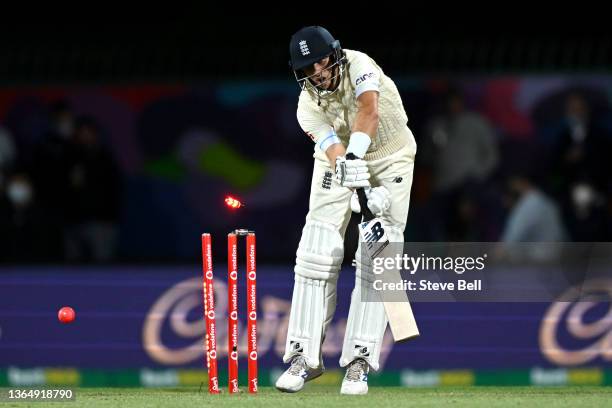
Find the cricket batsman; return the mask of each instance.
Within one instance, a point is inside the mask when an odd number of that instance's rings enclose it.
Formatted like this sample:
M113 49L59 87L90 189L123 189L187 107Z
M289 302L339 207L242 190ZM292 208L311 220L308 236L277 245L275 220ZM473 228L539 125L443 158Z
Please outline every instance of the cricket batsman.
M302 130L315 142L314 163L308 212L297 251L292 301L284 361L291 365L277 380L276 387L283 392L299 392L306 382L319 376L324 372L321 350L327 328L333 317L336 305L336 286L343 255L343 239L352 211L361 212L354 189L365 187L369 210L383 220L390 242L403 242L403 233L407 218L417 143L407 125L407 117L398 91L394 83L370 57L364 53L341 48L340 44L324 27L310 26L297 31L290 40L290 63L301 90L298 103L297 118ZM367 394L367 381L369 369L378 370L382 340L388 322L382 301L363 302L361 293L372 285L361 285L361 279L367 279L359 245L356 255L356 277L340 361L346 372L341 389L342 394ZM352 153L357 159L347 160L347 153Z

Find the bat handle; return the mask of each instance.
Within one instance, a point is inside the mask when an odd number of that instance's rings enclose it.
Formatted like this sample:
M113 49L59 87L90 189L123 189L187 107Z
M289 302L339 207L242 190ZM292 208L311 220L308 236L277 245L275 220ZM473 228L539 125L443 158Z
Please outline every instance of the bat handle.
M363 217L363 221L366 222L371 220L375 218L374 215L369 208L367 204L367 199L364 188L357 188L356 190L361 210L361 213ZM349 153L346 155L346 159L353 160L358 159L353 153Z

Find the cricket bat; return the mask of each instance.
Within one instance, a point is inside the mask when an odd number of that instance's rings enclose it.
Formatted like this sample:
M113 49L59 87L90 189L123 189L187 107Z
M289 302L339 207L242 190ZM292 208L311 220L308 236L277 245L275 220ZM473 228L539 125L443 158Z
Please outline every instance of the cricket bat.
M393 301L385 301L385 295L383 292L383 303L393 337L395 342L405 341L420 335L413 312L405 291L393 292ZM387 248L389 241L382 220L374 216L367 205L367 198L363 187L356 190L361 209L362 221L359 226L360 239L369 257L373 259L380 255ZM401 281L401 275L399 271L394 269L386 271L385 281L396 282ZM346 159L355 159L356 157L352 153L348 153Z

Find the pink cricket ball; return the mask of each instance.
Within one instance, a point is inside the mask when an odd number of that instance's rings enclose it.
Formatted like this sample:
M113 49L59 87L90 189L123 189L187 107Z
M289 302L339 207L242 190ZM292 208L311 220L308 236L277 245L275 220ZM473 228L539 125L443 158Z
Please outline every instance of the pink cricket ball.
M65 324L73 322L75 318L75 312L73 308L66 306L60 309L58 313L58 317L59 321Z

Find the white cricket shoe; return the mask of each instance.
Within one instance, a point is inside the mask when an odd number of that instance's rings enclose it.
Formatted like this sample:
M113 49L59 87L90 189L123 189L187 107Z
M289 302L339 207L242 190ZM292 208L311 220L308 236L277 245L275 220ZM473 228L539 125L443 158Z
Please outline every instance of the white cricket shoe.
M341 394L350 395L363 395L368 393L368 386L367 382L368 378L369 366L365 360L361 359L356 359L348 365L345 376L342 383L341 390Z
M283 392L293 393L302 390L306 382L318 377L323 373L324 369L323 367L316 368L314 369L307 366L304 356L299 355L292 358L291 365L278 379L275 385L277 389Z

